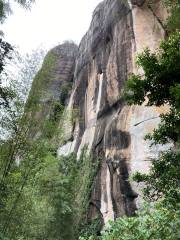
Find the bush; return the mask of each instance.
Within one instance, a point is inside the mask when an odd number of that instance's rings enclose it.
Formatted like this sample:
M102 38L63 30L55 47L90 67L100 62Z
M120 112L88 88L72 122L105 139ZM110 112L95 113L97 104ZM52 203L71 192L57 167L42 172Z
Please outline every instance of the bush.
M118 218L115 222L111 222L109 228L104 231L100 237L95 236L87 237L89 238L84 237L80 237L79 240L178 240L180 232L180 220L179 222L180 215L180 211L176 211L172 209L165 208L160 204L153 208L145 206L145 210L138 213L137 217L126 217Z

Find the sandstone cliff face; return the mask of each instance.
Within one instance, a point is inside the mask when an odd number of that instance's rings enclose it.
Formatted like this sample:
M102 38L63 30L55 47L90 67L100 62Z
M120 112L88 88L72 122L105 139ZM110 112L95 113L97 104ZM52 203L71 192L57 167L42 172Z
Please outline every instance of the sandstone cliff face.
M28 99L25 112L27 112L30 120L34 122L31 123L30 134L32 138L39 137L42 133L42 128L46 119L48 119L50 115L54 110L54 106L56 103L60 103L64 106L69 97L69 90L73 83L73 78L75 66L75 60L78 52L78 48L75 44L71 43L66 43L56 47L49 51L47 55L44 60L42 67L38 73L33 81L30 93Z
M137 69L135 65L135 60L136 54L140 52L146 47L155 50L165 35L163 24L166 14L159 1L155 1L151 7L148 6L147 1L139 0L126 1L124 0L105 0L94 10L92 21L88 31L81 41L77 55L70 56L66 53L64 59L72 59L62 62L60 61L57 70L58 78L50 84L47 91L51 93L51 97L58 95L57 90L63 81L69 81L73 72L73 87L71 95L67 105L67 111L74 109L78 110L79 114L72 123L68 121L64 125L64 138L65 144L59 146L58 155L67 154L75 151L79 156L83 147L87 145L90 152L94 154L94 159L100 158L100 168L95 180L94 188L92 192L89 216L91 218L99 212L102 217L105 224L109 220L125 214L129 215L133 215L139 204L140 194L138 186L128 181L128 177L132 173L137 171L148 172L151 159L155 157L162 148L160 145L150 149L148 143L143 140L146 133L152 132L159 122L159 114L166 109L152 107L136 106L126 106L121 98L122 94L122 90L129 73L142 73L141 69ZM59 51L59 58L61 59L62 51Z
M135 184L128 181L128 178L131 173L138 171L147 172L152 158L154 158L162 147L161 146L150 149L147 142L144 141L145 133L152 132L159 122L159 115L164 109L140 106L125 106L121 99L121 94L124 83L127 79L129 73L141 71L135 68L135 55L147 47L154 51L158 46L160 41L166 35L162 24L166 14L157 0L150 8L145 1L136 1L128 2L121 0L106 0L100 3L94 12L92 21L88 31L80 43L78 57L77 55L74 77L74 86L69 103L68 108L71 109L75 108L79 109L79 120L77 119L75 125L71 127L72 131L69 131L70 127L68 125L68 133L66 136L67 143L59 148L58 152L60 155L74 151L80 154L81 149L88 144L89 151L93 153L95 158L101 157L101 164L99 172L95 180L96 182L91 198L90 218L100 211L104 224L109 220L125 214L132 215L139 204L138 195L140 193L138 188Z

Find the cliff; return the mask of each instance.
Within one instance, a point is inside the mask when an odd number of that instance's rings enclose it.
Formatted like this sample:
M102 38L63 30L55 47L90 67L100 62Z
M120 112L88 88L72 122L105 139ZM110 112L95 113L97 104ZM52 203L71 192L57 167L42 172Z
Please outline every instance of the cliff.
M74 152L79 156L82 149L88 145L88 151L92 153L94 159L100 159L100 165L98 173L94 181L94 186L91 196L89 212L89 218L93 218L97 213L101 215L105 224L110 219L114 219L125 214L129 216L134 214L134 212L139 206L141 198L139 188L135 183L129 182L129 175L137 171L147 172L151 161L158 153L162 146L157 146L150 149L148 142L144 140L145 134L153 131L159 122L159 114L165 111L165 108L137 106L126 106L122 99L122 92L124 83L127 79L129 74L138 72L142 74L141 69L137 69L135 62L136 55L148 46L153 52L158 47L160 42L166 35L163 25L166 14L159 1L154 1L150 8L146 1L140 0L125 1L123 0L105 0L98 5L93 14L92 21L89 29L83 38L78 48L73 44L65 44L57 47L50 52L56 55L56 60L48 74L41 82L37 76L34 82L31 91L31 96L37 95L36 102L42 106L41 110L37 111L34 116L39 118L39 122L47 118L51 109L50 104L51 100L61 101L66 107L65 112L71 115L73 111L78 111L78 115L71 121L64 121L63 128L64 132L63 137L64 144L60 143L57 151L59 156L68 154ZM65 95L62 100L62 86L70 82L73 84L71 92ZM41 94L37 93L40 89ZM62 127L62 120L60 124Z

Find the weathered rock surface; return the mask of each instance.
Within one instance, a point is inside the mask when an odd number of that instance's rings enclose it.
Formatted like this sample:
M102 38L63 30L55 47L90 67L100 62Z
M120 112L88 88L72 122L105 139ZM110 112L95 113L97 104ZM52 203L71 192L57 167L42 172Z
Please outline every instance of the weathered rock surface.
M100 3L94 12L90 28L80 43L78 57L77 55L74 77L74 88L68 106L69 109L79 109L79 118L71 129L71 138L68 133L67 144L59 148L59 154L75 151L79 154L82 148L88 144L89 151L93 152L95 158L101 157L101 165L91 197L91 207L89 215L91 218L100 211L105 224L109 220L125 214L132 216L140 201L136 199L140 191L135 184L128 181L129 174L138 170L144 172L148 171L151 159L158 155L158 151L163 147L149 148L148 143L143 140L146 133L152 132L159 122L159 114L165 110L151 107L135 106L125 106L121 99L121 94L124 83L127 79L129 73L141 71L135 67L135 60L136 54L140 52L147 46L153 51L159 46L159 42L164 38L165 34L162 23L164 15L163 8L157 0L151 8L143 1L133 1L128 3L122 0L106 0ZM161 15L161 22L159 19Z
M78 47L73 43L69 43L67 42L52 49L48 53L44 60L42 67L36 76L33 82L27 103L26 110L31 117L28 118L34 121L31 127L30 132L31 137L39 137L42 132L42 127L45 121L50 115L54 110L54 106L58 103L65 105L68 100L70 96L70 91L72 87L75 64L75 60L78 52Z
M78 114L72 122L65 123L64 128L65 133L64 138L65 144L58 149L58 155L66 154L75 152L79 155L83 147L87 145L89 150L94 155L94 159L100 158L100 168L95 180L94 188L92 192L89 216L91 218L97 214L101 213L104 223L121 215L133 215L139 203L139 188L133 183L129 182L128 178L131 173L138 171L147 172L151 161L158 153L162 149L162 145L150 149L148 142L144 141L144 137L146 133L152 132L159 122L159 114L167 109L160 108L139 106L126 106L121 98L123 86L128 77L128 73L142 73L141 69L137 69L135 63L136 54L142 51L145 47L149 47L153 52L159 46L159 42L164 38L165 34L163 27L163 23L166 14L159 1L155 1L150 8L146 1L140 0L124 1L126 0L105 0L98 5L93 14L92 22L88 31L80 43L78 53L76 48L72 47L72 55L67 55L67 51L61 58L63 46L55 49L59 57L59 62L55 70L57 78L53 78L51 82L49 82L47 90L49 98L45 100L59 97L62 82L71 81L73 73L73 89L69 100L67 103L67 110L71 115L74 110L78 110Z

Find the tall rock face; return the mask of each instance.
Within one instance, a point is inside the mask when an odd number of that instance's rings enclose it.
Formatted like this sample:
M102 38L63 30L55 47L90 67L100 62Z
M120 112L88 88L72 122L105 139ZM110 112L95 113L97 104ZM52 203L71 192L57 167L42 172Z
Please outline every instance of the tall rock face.
M58 78L48 82L46 89L49 94L48 98L60 96L61 91L57 92L62 82L71 81L73 75L73 86L66 110L78 110L78 116L71 122L65 122L64 127L64 145L60 145L58 151L58 155L68 154L75 151L79 157L82 149L87 145L89 150L93 155L95 160L100 159L100 165L98 173L94 181L94 185L90 201L89 218L93 218L96 214L100 214L105 224L111 219L112 220L119 216L126 215L133 215L140 203L140 192L138 187L135 183L129 182L129 175L137 171L147 172L151 161L158 153L162 149L162 145L150 149L148 142L144 141L144 136L148 133L153 131L160 121L159 114L167 109L162 108L139 106L126 106L122 99L122 92L124 84L127 79L129 74L133 72L142 74L142 70L136 68L135 61L136 55L148 46L153 52L158 47L160 42L165 37L165 31L163 28L163 24L166 14L159 1L155 1L150 7L147 1L139 0L105 0L94 10L92 21L89 30L83 38L79 46L78 53L75 47L75 56L65 56L66 61L61 62L56 69ZM60 46L59 59L61 59L63 46ZM48 100L41 97L42 101Z
M57 105L66 105L69 97L71 88L72 88L76 57L78 52L78 47L74 43L70 43L66 42L66 43L56 47L49 51L44 60L42 67L37 74L33 81L31 89L26 106L26 110L24 111L28 114L28 118L34 123L31 123L30 134L32 138L36 138L42 135L42 130L45 122L53 113L56 109Z
M148 143L143 140L146 133L152 132L159 122L159 114L165 110L161 108L138 106L126 106L121 99L123 86L128 77L128 73L142 73L141 69L137 69L135 65L135 55L147 47L154 51L166 34L163 28L163 21L166 14L159 2L157 0L151 7L144 1L135 1L129 2L121 0L105 0L95 9L90 27L80 44L74 74L74 86L67 109L79 109L79 117L71 128L68 126L65 145L60 147L58 151L59 155L75 151L78 155L86 144L95 157L93 158L100 158L100 168L95 180L95 186L92 193L89 216L92 217L99 211L105 224L109 220L125 214L132 215L139 204L139 197L140 193L138 188L135 184L128 181L128 178L131 173L138 171L147 172L149 168L150 160L156 156L162 147L150 148Z

